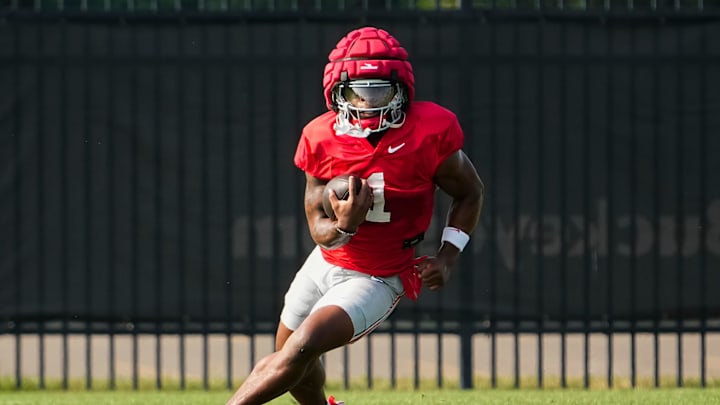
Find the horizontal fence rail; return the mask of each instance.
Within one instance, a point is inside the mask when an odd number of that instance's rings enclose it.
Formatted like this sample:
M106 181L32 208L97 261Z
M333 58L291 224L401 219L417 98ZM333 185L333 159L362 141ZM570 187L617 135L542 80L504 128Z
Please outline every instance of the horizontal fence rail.
M583 2L583 10L697 10L676 20L624 14L630 25L564 12L552 20L520 13L521 9L573 8L575 3L513 2L508 18L494 19L470 12L487 6L500 11L502 2L381 2L389 10L447 11L428 20L411 13L397 17L309 21L300 13L248 22L206 14L202 19L182 19L176 11L318 11L377 10L370 2L8 1L0 4L0 228L0 378L8 374L19 389L34 375L45 389L56 376L65 389L80 372L86 388L152 385L156 387L233 387L262 355L269 352L285 288L313 245L305 228L302 204L303 178L291 161L302 125L323 110L321 74L328 53L343 34L361 24L377 24L393 33L409 51L415 69L418 99L432 99L456 111L466 133L466 147L488 188L482 221L449 286L440 293L425 292L417 304L404 302L373 337L325 357L329 371L347 387L359 378L369 389L386 379L391 387L423 384L497 387L506 384L540 386L594 386L639 385L644 377L654 386L716 383L720 377L720 297L711 291L720 281L720 161L712 158L719 149L720 106L720 30L709 2ZM418 254L433 254L449 201L439 193L436 215Z

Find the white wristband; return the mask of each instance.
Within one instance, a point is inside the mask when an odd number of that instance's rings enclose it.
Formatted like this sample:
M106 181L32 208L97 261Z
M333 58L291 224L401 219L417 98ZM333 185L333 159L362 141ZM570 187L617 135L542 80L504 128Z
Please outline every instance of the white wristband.
M456 247L462 252L464 248L467 244L469 242L470 236L462 230L457 228L448 226L444 228L441 239L441 241L450 243Z

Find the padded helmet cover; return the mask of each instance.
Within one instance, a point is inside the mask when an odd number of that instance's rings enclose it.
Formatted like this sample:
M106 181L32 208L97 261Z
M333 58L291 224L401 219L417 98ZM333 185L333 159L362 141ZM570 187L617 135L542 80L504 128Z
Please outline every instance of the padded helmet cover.
M408 53L394 37L386 31L373 27L364 27L350 32L337 43L335 49L331 51L328 58L330 62L325 66L323 79L324 95L328 109L334 110L335 106L332 97L333 88L342 80L351 80L361 78L376 78L400 81L405 87L409 103L414 99L414 78L412 66L408 60ZM343 72L347 72L347 77L343 77Z

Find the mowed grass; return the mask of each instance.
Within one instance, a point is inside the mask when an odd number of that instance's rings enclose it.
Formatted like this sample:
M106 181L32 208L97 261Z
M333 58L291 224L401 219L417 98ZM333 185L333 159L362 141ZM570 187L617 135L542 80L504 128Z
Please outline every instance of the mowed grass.
M618 378L613 381L613 389L608 389L606 381L601 378L590 379L590 389L583 389L582 379L569 379L566 389L561 389L560 380L556 378L545 378L543 389L537 389L537 382L534 378L522 379L518 389L514 388L513 379L497 379L497 388L492 388L488 379L479 378L474 382L475 390L460 390L456 381L446 381L442 389L437 388L434 381L421 380L418 389L414 389L412 381L398 378L396 387L392 388L387 380L379 379L373 382L373 389L367 389L367 381L352 381L348 390L338 381L329 382L326 391L349 405L390 405L413 404L522 405L544 404L559 405L586 404L590 405L659 404L675 405L720 404L720 379L708 379L706 388L701 388L699 382L693 379L684 380L684 388L677 388L675 379L661 379L659 388L655 388L651 379L638 379L636 388L632 388L628 379ZM38 379L24 378L21 389L17 389L14 379L0 377L0 405L29 405L33 404L82 405L128 404L158 405L163 404L223 405L233 394L226 387L227 382L219 380L209 381L209 389L204 390L201 380L186 380L186 389L180 389L179 381L169 379L161 381L163 389L157 390L153 379L139 379L137 389L133 389L132 382L124 379L116 380L115 389L109 389L109 381L94 380L91 390L86 390L84 379L72 379L68 381L68 389L62 389L62 381L55 379L45 380L45 389L40 389ZM273 405L294 405L298 403L287 393L269 403Z
M406 391L380 390L335 390L331 393L349 405L451 404L456 405L504 405L545 404L560 405L583 404L593 405L654 404L680 405L691 404L720 404L720 388L668 388L650 389L639 389L588 390L576 389L547 389L543 390L531 389L493 389L459 390L455 389ZM196 390L180 391L133 391L129 390L103 391L14 391L2 390L0 394L0 404L5 405L55 404L60 405L81 405L128 404L149 405L172 404L192 404L197 405L224 404L232 393L224 390L200 391ZM297 403L288 395L284 395L269 403L275 405L292 405Z

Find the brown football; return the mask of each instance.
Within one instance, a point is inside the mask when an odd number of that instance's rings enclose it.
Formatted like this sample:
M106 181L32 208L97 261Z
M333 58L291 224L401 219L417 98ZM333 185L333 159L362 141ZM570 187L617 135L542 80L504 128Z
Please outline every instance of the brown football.
M334 177L326 185L323 194L323 209L328 217L334 220L335 218L335 214L329 199L329 193L334 191L339 200L346 200L349 196L349 180L350 174L345 174ZM356 194L359 193L361 186L361 179L357 176L352 176L355 182Z

